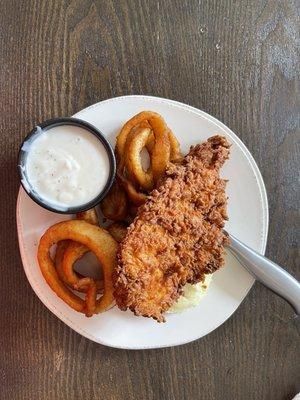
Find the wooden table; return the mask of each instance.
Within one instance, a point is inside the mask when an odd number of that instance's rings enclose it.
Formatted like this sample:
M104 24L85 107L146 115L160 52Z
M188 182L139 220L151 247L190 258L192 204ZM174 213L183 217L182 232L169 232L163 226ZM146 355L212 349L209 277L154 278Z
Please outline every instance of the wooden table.
M299 390L300 355L299 332L291 308L282 300L257 283L239 309L225 324L203 339L180 347L146 351L123 351L104 347L88 341L72 331L46 309L35 295L25 277L18 249L15 215L16 199L19 185L16 167L16 158L20 141L37 122L53 117L71 115L84 107L104 99L125 94L149 94L178 100L202 109L224 122L246 143L261 169L269 195L270 225L267 255L299 278L296 226L299 222L299 187L297 179L299 171L299 60L299 9L294 1L222 0L195 1L171 0L126 1L2 0L0 4L0 79L1 211L2 215L0 265L0 399L40 400L47 399L159 399L274 400L291 399Z

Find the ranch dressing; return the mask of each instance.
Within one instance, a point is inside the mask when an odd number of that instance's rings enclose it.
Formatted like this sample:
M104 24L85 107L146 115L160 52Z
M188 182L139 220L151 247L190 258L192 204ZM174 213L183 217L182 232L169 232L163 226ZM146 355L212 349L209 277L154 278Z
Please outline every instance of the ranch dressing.
M103 144L91 133L83 128L71 125L53 127L37 136L30 145L26 161L26 174L31 187L43 200L50 204L66 208L79 206L87 203L96 198L104 188L109 178L110 166L108 154Z

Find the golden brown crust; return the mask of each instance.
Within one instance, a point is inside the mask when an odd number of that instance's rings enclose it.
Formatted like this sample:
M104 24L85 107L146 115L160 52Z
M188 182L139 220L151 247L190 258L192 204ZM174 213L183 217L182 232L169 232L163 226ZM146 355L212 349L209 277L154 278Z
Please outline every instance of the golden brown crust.
M129 228L126 237L120 247L118 258L118 265L114 278L115 290L114 294L118 305L122 310L131 309L135 314L154 318L160 322L164 320L163 314L176 300L180 295L183 286L187 283L195 283L203 280L205 274L214 272L224 264L224 248L227 238L222 229L227 218L226 207L227 200L225 192L226 181L219 178L219 171L229 154L229 145L225 137L215 136L204 143L193 147L180 164L170 164L163 179L157 189L153 191L145 204L141 206L135 219Z

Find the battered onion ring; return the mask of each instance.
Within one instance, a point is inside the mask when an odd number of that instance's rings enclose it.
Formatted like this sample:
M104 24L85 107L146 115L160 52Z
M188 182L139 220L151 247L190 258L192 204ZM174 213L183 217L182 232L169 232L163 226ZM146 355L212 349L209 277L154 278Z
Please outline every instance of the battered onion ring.
M143 111L130 119L123 127L117 137L116 146L115 150L116 150L117 159L119 163L119 170L118 168L119 175L124 174L124 157L127 155L126 148L128 136L132 129L143 122L148 123L151 127L154 135L155 143L152 152L152 163L153 178L155 183L161 178L170 159L170 143L168 139L169 130L163 118L157 113L150 111Z
M180 150L180 145L177 139L171 130L169 128L168 135L168 136L170 144L170 161L174 162L175 161L180 160L182 157ZM154 147L155 141L153 134L151 133L149 137L147 142L146 147L149 153L151 153L152 152Z
M86 293L88 289L89 285L88 286L86 278L82 278L79 274L74 271L73 267L76 262L83 257L86 253L90 251L87 247L77 242L69 242L67 248L65 249L61 263L62 263L62 267L63 275L65 278L65 282L73 288L79 291ZM93 281L98 292L103 289L103 282L99 280L95 280L89 277L90 281Z
M99 223L99 222L96 210L97 209L93 208L92 209L82 212L77 213L76 215L77 219L86 221L87 222L94 225L98 225Z
M183 158L180 150L180 146L179 142L171 130L169 130L168 137L169 137L170 145L170 162L171 160L173 162Z
M127 227L124 223L116 222L115 222L110 225L107 228L108 231L118 243L122 242L122 241L125 237L127 233Z
M63 282L72 288L84 293L87 293L89 288L86 278L83 278L73 270L73 266L76 261L80 259L83 255L89 251L86 247L79 243L70 241L64 241L58 243L56 252L55 263L56 269L59 276ZM98 217L95 208L91 209L77 214L77 218L85 221L94 225L98 225ZM98 280L94 282L94 280L90 278L90 282L93 281L96 288L99 293L103 288L103 282ZM86 284L79 284L83 279ZM67 262L64 261L67 255Z
M148 121L147 120L151 117L156 116L160 118L161 118L160 115L151 111L144 111L140 113L131 118L130 120L125 123L117 137L115 149L116 154L118 161L120 161L124 153L126 141L127 141L127 137L131 130L136 126L142 122Z
M116 256L118 247L117 243L108 232L101 228L90 224L84 221L76 220L71 220L58 223L49 228L42 237L39 244L37 256L41 271L47 283L57 295L71 307L75 310L81 312L86 312L85 302L68 289L59 278L52 260L50 256L50 249L52 245L64 240L71 240L76 241L88 247L90 251L94 252L103 268L104 278L104 293L102 297L96 301L95 308L95 313L99 313L105 311L114 302L113 291L112 274L116 266Z
M89 288L86 295L86 309L85 313L87 317L91 317L96 311L97 301L97 289L94 281L93 281L89 284Z
M104 216L109 219L115 221L124 220L127 215L127 198L124 189L120 186L118 182L115 182L106 197L102 200L101 205L101 210Z
M86 304L85 315L88 317L90 317L95 313L97 296L97 290L96 285L94 280L90 278L82 278L78 284L76 285L76 289L81 291L86 290L86 295L85 300Z
M134 204L138 206L146 202L147 196L138 190L126 174L125 167L126 155L128 154L127 150L131 140L135 133L135 130L144 124L148 124L151 126L155 140L155 144L152 151L152 160L151 164L154 182L156 183L163 174L170 157L170 144L168 140L168 128L163 119L159 114L149 111L145 111L135 116L125 124L117 138L116 149L117 158L118 162L117 175L118 180L122 185L126 191L129 198Z
M155 117L150 119L150 123L153 129L153 133L155 138L155 144L152 152L151 159L151 163L154 183L156 184L165 172L166 167L169 162L170 158L170 143L168 139L168 129L164 121L161 117L159 118Z
M139 206L145 203L147 199L147 195L141 192L139 192L128 178L124 177L122 173L118 172L117 174L117 178L124 188L129 198L132 202L134 205Z
M128 134L127 136L127 141L124 148L124 153L121 158L117 170L117 179L120 184L125 190L129 199L130 199L132 203L138 206L144 204L147 199L147 196L136 189L134 185L129 178L130 177L125 176L126 172L125 171L125 154L127 153L129 144L132 137L138 132L139 126L135 126Z
M67 240L66 241L62 241L57 244L57 247L55 255L55 266L59 277L65 284L70 285L66 276L64 273L63 266L63 260L65 251L68 247L71 242Z
M151 167L152 157L150 153L150 167L146 172L142 167L140 154L143 148L147 146L148 139L151 133L151 128L140 128L132 138L129 143L125 158L125 167L131 177L144 189L149 191L153 189L154 184L153 180L152 165ZM153 150L150 152L153 153Z
M153 136L152 132L152 129L150 125L147 120L144 120L132 128L130 132L128 133L127 138L124 149L124 152L122 156L122 160L123 161L118 164L119 169L121 169L125 167L126 171L126 177L135 182L139 185L139 183L135 178L134 174L132 175L130 170L126 169L126 164L129 153L129 147L131 143L132 140L136 137L140 135L140 133L146 130L150 131L152 136ZM154 141L154 137L153 137L153 141ZM154 142L153 144L154 147Z

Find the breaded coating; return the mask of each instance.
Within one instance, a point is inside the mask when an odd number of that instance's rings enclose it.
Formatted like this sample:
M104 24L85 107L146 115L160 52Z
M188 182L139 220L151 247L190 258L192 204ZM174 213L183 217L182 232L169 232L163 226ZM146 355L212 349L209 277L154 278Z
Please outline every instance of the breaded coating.
M114 295L118 306L123 310L130 309L137 315L153 318L160 322L164 321L164 313L178 298L182 291L182 287L187 283L196 283L204 280L204 275L214 272L224 264L224 246L228 240L222 229L227 218L226 208L227 198L225 192L226 181L219 177L220 169L229 155L229 144L225 138L220 136L213 136L203 143L191 148L189 153L180 164L169 164L165 176L156 189L152 191L148 200L139 210L137 216L129 228L127 234L120 247L118 258L118 265L114 278L115 291Z

